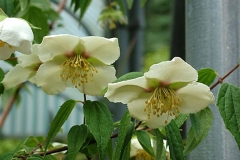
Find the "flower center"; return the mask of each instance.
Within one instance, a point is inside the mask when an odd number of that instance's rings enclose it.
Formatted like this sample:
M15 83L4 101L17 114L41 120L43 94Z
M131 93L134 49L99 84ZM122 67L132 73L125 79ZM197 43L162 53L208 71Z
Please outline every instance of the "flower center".
M81 84L83 84L88 83L89 79L91 81L93 81L93 77L94 73L98 73L98 72L85 58L80 55L76 55L72 57L71 57L65 61L64 61L60 67L62 68L62 72L60 76L66 81L67 81L70 79L72 83L74 86L75 87L81 86Z
M136 159L137 160L154 160L154 157L153 157L146 152L146 151L142 149L140 150L141 149L137 150Z
M7 44L9 48L13 48L14 47L5 42L0 40L0 47L4 47L5 44Z
M176 94L175 90L165 87L157 87L154 91L151 97L144 103L146 103L146 107L144 109L145 112L148 112L148 119L150 119L150 116L153 115L159 117L163 114L168 112L168 116L172 116L174 115L177 117L179 114L180 113L179 108L181 104L181 100ZM169 122L166 119L165 123Z

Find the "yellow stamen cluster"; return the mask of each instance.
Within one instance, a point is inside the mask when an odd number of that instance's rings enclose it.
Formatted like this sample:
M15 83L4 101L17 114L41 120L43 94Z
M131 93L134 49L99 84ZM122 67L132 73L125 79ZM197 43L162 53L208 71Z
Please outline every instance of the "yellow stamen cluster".
M153 115L160 117L162 114L167 113L169 117L174 115L177 117L179 114L180 113L179 108L181 104L181 99L177 96L175 91L174 90L167 87L157 87L154 91L151 97L145 102L146 104L146 108L145 106L144 111L148 113L148 119L150 119L150 116ZM166 119L165 123L169 122Z
M13 48L14 47L5 42L0 40L0 47L4 47L5 44L7 44L9 48Z
M80 55L76 55L72 57L71 57L65 61L64 61L60 67L62 68L62 72L60 76L66 81L67 81L70 79L72 83L74 86L75 87L81 86L81 84L83 84L88 83L89 79L91 81L93 81L93 77L94 73L98 73L98 72L85 58Z
M146 152L146 151L142 149L140 150L141 149L137 150L136 159L137 160L154 160L154 157L153 157Z

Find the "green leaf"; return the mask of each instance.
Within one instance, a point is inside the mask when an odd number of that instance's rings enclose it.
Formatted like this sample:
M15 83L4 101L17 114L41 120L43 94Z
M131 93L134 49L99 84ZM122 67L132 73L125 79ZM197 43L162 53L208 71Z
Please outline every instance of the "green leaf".
M134 129L134 123L131 122L131 117L129 113L129 111L127 111L124 115L121 121L121 124L119 129L118 138L116 143L116 147L114 153L114 160L121 160L123 156L123 151L125 147L130 141L131 140Z
M86 124L93 135L97 143L98 149L99 149L100 159L103 160L105 156L105 154L108 144L111 135L113 130L113 121L112 116L107 106L101 102L95 101L94 102L90 101L86 101L83 106L85 119L86 119Z
M134 0L127 0L127 3L128 9L131 9L133 4Z
M126 12L123 1L121 0L115 0L119 6L121 11L125 14L126 14ZM113 1L112 3L114 3Z
M1 21L8 17L2 9L0 7L0 21Z
M0 82L3 80L5 75L4 74L4 70L3 72L2 68L0 68Z
M112 142L113 143L111 138L108 144L107 151L107 153L108 159L111 160L113 159L113 146Z
M0 8L7 14L5 15L11 16L12 16L12 15L14 11L14 1L12 0L0 0Z
M194 131L196 139L197 138L200 138L196 135L199 135L201 130L201 123L199 117L195 114L190 114L190 119L192 126L192 127Z
M86 125L82 124L81 126L76 125L72 127L69 131L68 136L68 159L71 160L75 160L75 158L77 154L87 138L88 134L88 130Z
M26 8L29 3L29 0L19 0L20 4L21 11L22 11Z
M58 133L62 126L69 116L74 107L76 103L77 102L73 100L69 100L67 101L61 106L53 120L50 126L50 129L46 138L45 151L45 153L51 141L56 135Z
M6 153L0 156L0 160L12 160L14 156L14 153Z
M169 144L171 159L174 160L184 160L183 149L184 149L182 139L179 128L178 127L176 123L174 122L176 121L172 121L165 127L166 131L167 140Z
M217 72L210 68L204 68L199 70L198 71L198 82L205 84L209 86L213 83L217 75Z
M115 83L119 82L133 79L143 76L145 74L142 72L130 72L126 74L125 74L118 78L114 81L111 83ZM102 95L106 93L108 89L108 87L107 87L102 91Z
M135 131L135 133L139 142L145 151L149 154L154 157L154 152L151 144L151 140L148 133L146 131L140 130L139 131Z
M80 9L79 23L80 21L81 23L82 18L84 15L87 9L91 3L92 0L80 0L82 1L78 0L72 0L71 3L71 7L74 6L74 12L76 12Z
M155 155L156 153L155 158L157 160L166 160L166 150L164 148L163 140L163 136L159 130L160 129L154 129L154 130L153 132L156 138L155 137L156 141L156 144Z
M44 160L44 158L38 155L32 155L28 158L26 159L28 160Z
M129 142L124 148L122 159L123 160L129 160L130 158L131 142L130 140Z
M53 155L46 155L44 158L44 160L58 160L58 158Z
M175 122L179 128L180 128L187 119L189 115L190 114L181 114L175 119L174 120Z
M48 19L47 18L46 14L39 8L34 6L30 6L28 10L22 17L23 18L28 21L28 22L32 24L32 28L33 26L33 25L42 29L38 30L33 30L34 36L34 41L37 43L41 43L42 40L44 36L48 35L49 31Z
M184 151L184 155L186 155L190 152L204 139L205 139L212 125L213 117L211 110L208 107L203 110L202 110L196 114L198 117L200 121L200 134L196 135L194 130L193 127L191 127L188 133L187 137L188 137L186 141L186 145Z
M2 83L0 83L0 95L2 95L4 91L4 87Z
M237 143L240 150L240 88L234 85L223 83L220 88L218 95L217 101L217 105L219 109L221 117L222 117L226 127L231 133L235 139L235 140Z
M29 136L24 143L25 146L30 147L36 147L37 146L44 141L45 138L40 136L39 137Z

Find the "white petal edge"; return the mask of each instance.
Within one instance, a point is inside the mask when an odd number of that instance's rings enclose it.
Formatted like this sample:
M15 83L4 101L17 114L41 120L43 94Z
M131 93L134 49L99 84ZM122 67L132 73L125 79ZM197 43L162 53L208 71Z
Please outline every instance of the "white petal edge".
M198 77L198 74L196 70L190 65L184 61L180 58L179 57L175 57L170 61L165 61L151 66L149 71L144 74L144 76L148 79L154 79L155 81L162 82L168 84L170 84L176 82L189 82L196 81Z
M118 43L118 39L116 38L106 39L108 38L94 36L90 36L88 37L84 37L80 38L84 41L84 44L86 48L87 54L89 54L90 57L93 57L108 65L112 64L114 62L118 59L120 55L120 51Z
M10 70L5 76L2 82L4 86L4 87L6 90L14 87L21 83L26 81L30 78L34 76L37 73L35 72L30 68L25 68L19 65L19 64L17 65Z
M129 103L134 100L138 98L142 93L146 93L147 86L147 82L145 78L143 77L139 77L137 78L125 81L123 81L115 83L109 83L108 85L108 89L104 97L106 97L109 101L114 102L120 102L125 104Z
M79 91L88 95L96 96L101 94L103 89L105 89L107 87L108 83L113 82L116 78L115 73L116 75L116 71L114 67L112 66L95 66L95 69L97 69L98 73L94 73L93 77L93 81L91 83L90 79L89 82L85 84L78 87Z
M0 22L0 39L5 42L11 45L12 46L17 47L22 45L24 41L29 41L27 42L32 43L34 37L31 28L27 22L25 20L17 18L5 18L4 20Z
M80 41L79 37L78 37L71 35L66 34L62 34L60 35L56 35L46 36L44 37L42 42L39 46L38 49L38 53L40 60L44 62L52 59L56 56L60 55L65 56L65 54L74 51L74 48L78 45Z
M39 68L36 75L36 82L37 86L40 86L46 94L53 95L57 94L60 92L64 91L66 88L66 84L62 79L60 76L62 70L61 70L60 66L62 62L60 61L49 61L44 63L43 63Z
M214 96L209 87L204 84L196 82L193 82L180 89L176 92L182 102L181 106L179 108L180 112L184 114L190 113L194 113L198 112L203 109L207 107L211 104L214 103Z
M29 55L27 55L21 54L18 58L19 64L24 67L31 66L31 65L40 64L41 62L37 54L38 45L36 44L35 43L32 47L33 49L33 53Z

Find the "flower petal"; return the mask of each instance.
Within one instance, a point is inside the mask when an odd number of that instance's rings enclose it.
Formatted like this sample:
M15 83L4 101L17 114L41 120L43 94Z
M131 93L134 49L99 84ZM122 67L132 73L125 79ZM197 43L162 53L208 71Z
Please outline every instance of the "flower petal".
M209 105L214 102L214 96L212 92L210 91L209 87L204 84L196 82L193 82L182 88L176 91L177 97L178 95L182 102L182 103L180 107L179 108L180 112L184 114L189 113L195 113L205 108Z
M176 57L171 60L173 61L167 61L152 65L150 68L150 70L143 75L147 78L147 79L156 81L157 82L161 82L167 84L167 85L170 84L177 82L189 82L196 81L198 76L198 74L196 70L191 66L180 58L178 57Z
M62 63L61 61L53 60L51 61L49 61L42 64L37 72L36 77L36 84L42 88L45 93L52 95L56 94L65 90L66 88L66 84L62 79L60 76L60 75L62 71L60 67L61 63Z
M33 53L29 55L27 55L21 54L18 58L19 64L23 67L31 66L33 65L37 65L41 64L41 62L37 54L38 44L34 44L32 47L33 49Z
M155 116L157 115L151 115L149 120L147 114L147 112L144 111L145 106L146 108L146 104L145 102L150 98L151 94L149 93L147 94L142 95L137 99L132 101L132 102L128 104L128 109L130 113L130 115L140 121L145 121L148 127L151 128L156 128L164 126L168 124L171 120L175 118L175 116L170 116L166 113L163 114L159 117ZM167 123L165 123L166 121L167 119Z
M108 90L105 95L111 102L121 102L125 104L130 102L138 98L142 93L146 93L147 83L146 79L144 77L141 77L137 78L129 80L116 83L109 83L108 86Z
M0 40L1 40L7 43L12 46L17 47L18 47L25 43L27 44L31 44L33 40L33 33L28 23L24 20L17 18L5 18L4 20L0 22ZM25 47L29 45L24 45Z
M107 66L103 65L105 66L94 66L98 73L94 73L93 77L93 81L89 80L88 83L86 83L77 88L79 89L79 91L88 95L93 95L91 96L100 95L103 89L107 87L108 83L113 82L116 78L115 74L116 72L115 68L112 66Z
M0 60L4 60L8 59L11 55L12 53L16 51L16 48L14 47L9 48L9 45L5 43L4 46L0 47Z
M117 38L113 38L109 39L101 37L93 36L88 36L90 37L85 37L81 38L84 42L84 44L86 48L87 54L89 54L90 57L93 57L108 65L112 64L114 62L118 59L120 55L120 51Z
M21 66L19 64L17 65L10 70L5 76L2 82L4 86L4 87L6 90L12 88L21 83L26 81L30 78L34 76L36 73L37 72L33 72L31 68L25 68Z
M73 52L76 46L81 42L80 38L72 35L64 34L60 34L62 35L58 35L46 36L44 37L42 42L39 46L38 51L38 53L40 60L44 62L50 60L54 57L58 55L60 55L64 56L65 54Z

